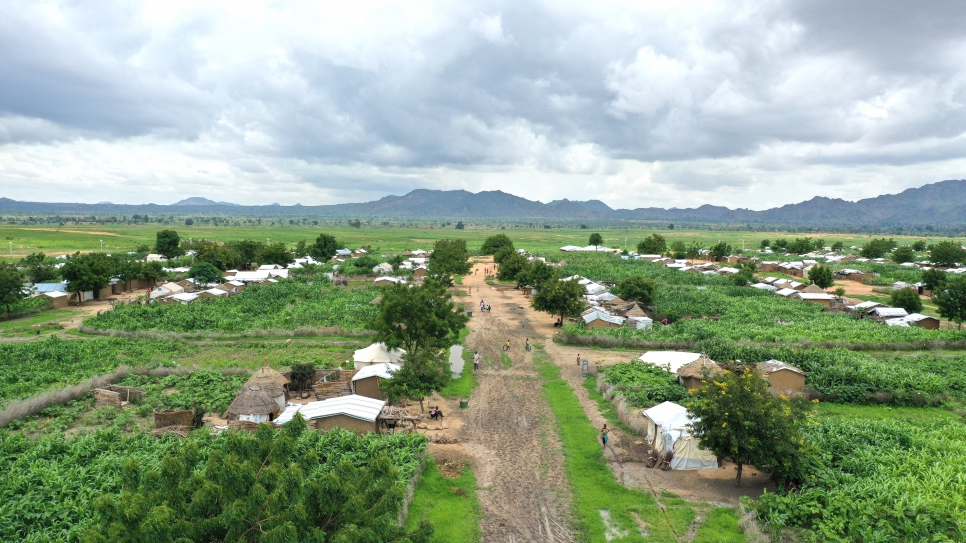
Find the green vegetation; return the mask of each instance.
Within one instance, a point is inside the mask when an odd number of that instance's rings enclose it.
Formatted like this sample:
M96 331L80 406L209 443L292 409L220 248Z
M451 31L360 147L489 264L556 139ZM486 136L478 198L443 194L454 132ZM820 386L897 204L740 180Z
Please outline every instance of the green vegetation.
M602 510L610 512L610 526L627 534L621 542L675 541L686 532L696 515L690 503L676 499L665 499L663 512L652 494L643 491L630 489L618 483L603 458L597 431L591 424L569 384L560 377L560 370L546 359L546 354L539 348L535 348L535 360L540 375L545 381L544 392L554 415L564 450L564 464L573 497L575 524L579 539L596 543L605 543L607 530L601 515ZM698 531L705 540L743 541L735 519L733 531L725 531L715 534L705 530ZM647 523L648 537L643 537L634 517L638 517ZM715 528L727 530L730 526L719 517L720 513L715 518Z
M420 522L426 521L432 524L435 530L430 542L435 543L475 543L482 541L482 533L480 528L481 510L476 496L477 482L469 464L465 464L461 475L454 479L447 478L439 470L435 461L430 456L425 463L425 468L416 486L405 526L407 530L415 530Z
M676 377L664 368L636 360L629 363L618 364L602 369L605 383L613 385L615 394L623 395L634 407L644 408L652 406L665 401L679 402L688 397L688 392L678 381Z
M939 314L959 324L961 330L962 324L966 319L966 275L961 275L956 278L947 282L935 296L934 299L938 307Z
M533 298L531 304L535 310L544 312L560 317L561 321L564 317L575 317L579 315L584 304L581 298L586 292L585 287L575 280L571 281L554 280L545 284Z
M293 330L312 327L336 327L354 332L364 330L365 322L376 314L376 308L370 302L380 293L376 288L348 289L333 286L324 276L304 274L269 285L250 285L237 295L225 298L211 298L187 305L178 304L120 305L109 311L87 319L85 325L96 330L117 330L129 332L156 331L187 333L212 332L229 334L263 330Z
M462 357L464 364L460 377L451 379L447 385L437 392L447 399L469 398L479 383L476 374L473 370L473 352L466 344L466 338L469 332L469 328L464 328L460 333L460 342L463 346Z
M23 286L24 278L20 271L14 266L5 264L0 264L0 306L2 306L7 314L11 313L13 308L20 304L22 300L26 297Z
M138 405L138 412L146 416L154 409L192 409L196 407L219 414L223 414L249 378L249 374L225 375L217 371L201 370L182 375L172 375L160 378L146 375L128 375L115 384L140 387L144 394L142 401Z
M923 303L919 296L918 292L910 288L903 288L905 289L894 290L890 297L890 305L904 309L909 313L917 313L923 309Z

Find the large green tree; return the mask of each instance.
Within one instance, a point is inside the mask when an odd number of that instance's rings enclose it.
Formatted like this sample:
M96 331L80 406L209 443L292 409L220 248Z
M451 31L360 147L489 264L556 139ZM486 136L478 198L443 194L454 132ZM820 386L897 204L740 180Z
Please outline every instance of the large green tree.
M61 271L62 276L68 283L67 288L69 292L77 293L79 304L83 299L83 292L94 291L107 287L115 272L114 261L104 253L76 253L67 260Z
M434 529L425 521L411 533L397 523L406 491L389 456L381 452L361 467L346 458L331 466L322 452L300 445L299 437L306 431L306 422L298 415L279 430L263 424L256 433L227 432L206 452L194 442L175 448L157 464L143 465L135 458L119 466L118 489L104 489L94 508L95 526L82 535L84 543L187 542L301 543L358 542L366 541L428 543Z
M935 264L949 267L953 266L957 263L966 261L966 253L958 242L950 241L942 241L935 244L930 251L930 260Z
M169 259L183 255L184 253L180 246L180 238L177 232L169 229L161 230L156 233L156 249L157 253Z
M589 238L589 245L597 247L602 246L604 242L601 234L597 233L592 233Z
M47 259L45 254L41 252L39 253L33 253L23 258L20 265L26 270L27 274L32 282L37 283L47 282L55 279L59 276L55 267L47 263Z
M959 324L961 330L962 324L966 319L966 275L961 274L954 279L950 280L935 294L933 299L937 306L940 316L951 320Z
M469 254L465 240L459 239L452 240L448 239L442 239L435 242L433 251L429 260L429 273L433 275L466 275L473 266L469 261Z
M206 262L201 262L190 268L189 276L195 280L195 285L201 288L214 283L222 283L222 274L220 270L211 264Z
M716 258L720 259L730 255L733 251L732 247L724 241L722 241L710 247L709 251L709 255Z
M557 275L555 268L546 264L540 260L534 260L516 274L516 280L519 287L532 287L539 290L552 281L556 279Z
M788 252L798 254L803 254L811 252L813 249L813 241L809 238L797 238L790 243L787 248Z
M834 284L833 272L831 268L825 265L817 264L810 269L808 273L808 278L817 286L823 289L826 289L830 287Z
M661 255L667 252L667 244L664 237L656 233L652 233L651 235L643 239L638 243L637 248L638 253L642 254Z
M740 374L728 372L705 380L703 386L692 393L691 399L685 405L696 420L693 424L691 433L700 440L700 446L719 456L729 457L738 465L736 483L739 487L744 464L750 464L767 471L782 485L800 478L804 465L808 463L807 452L800 434L801 427L810 412L809 404L801 399L792 400L784 397L775 397L769 391L769 384L756 369L752 368Z
M921 311L923 306L922 302L917 291L910 288L903 288L905 289L894 290L891 294L890 302L892 306L905 309L909 313L915 313Z
M223 271L241 266L243 262L241 256L231 246L206 239L193 241L192 248L196 253L194 258L195 262L206 262Z
M501 249L508 246L510 249L514 249L513 243L507 235L503 234L496 234L486 238L480 250L480 254L485 255L494 255Z
M343 247L337 241L334 236L328 234L322 233L316 239L313 245L310 246L308 250L310 255L315 259L321 262L325 262L335 256L337 250Z
M265 242L248 239L228 243L228 245L238 256L240 264L243 268L250 269L258 259L258 256L265 247Z
M458 342L458 335L468 319L464 312L455 306L447 289L437 281L429 279L419 286L396 284L384 289L382 299L378 306L378 314L371 320L369 328L375 332L375 340L385 343L391 349L402 348L406 350L412 360L424 360L425 356L433 355Z
M894 239L879 238L871 240L862 246L860 250L861 256L867 258L881 258L894 249L897 245Z
M894 249L891 256L892 261L898 264L909 262L912 262L915 258L915 253L911 247L907 245L903 245Z
M926 289L935 292L947 283L947 272L938 268L931 268L923 271L921 279Z
M534 309L554 315L559 315L562 322L565 317L574 317L579 316L584 304L581 298L586 294L586 288L576 280L564 281L558 279L548 283L533 297L531 304Z
M395 403L401 399L414 399L420 401L420 410L424 411L424 399L447 385L451 380L452 373L446 359L443 355L444 351L431 354L425 353L418 357L412 357L408 353L403 356L401 369L393 373L391 379L380 381L380 389L391 403Z
M259 263L264 264L275 264L285 266L294 262L294 257L284 242L275 242L266 245L259 254L258 259Z
M11 306L23 300L26 296L24 290L23 277L19 270L11 265L0 263L0 302L5 308L8 314L11 310Z
M624 300L637 302L642 305L649 306L652 302L656 288L656 284L653 280L640 276L631 276L622 281L618 286L613 289L615 294Z
M516 277L528 267L528 259L515 251L510 251L505 248L500 250L501 259L499 262L499 268L497 274L498 279L502 281L512 281L518 278Z

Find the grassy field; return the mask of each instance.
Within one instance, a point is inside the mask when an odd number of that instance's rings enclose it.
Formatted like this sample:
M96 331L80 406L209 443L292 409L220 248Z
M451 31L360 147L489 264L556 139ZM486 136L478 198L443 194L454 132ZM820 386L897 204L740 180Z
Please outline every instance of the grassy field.
M140 244L154 245L157 230L173 228L184 240L206 238L223 242L246 239L282 241L292 246L301 239L311 243L320 233L330 233L349 248L370 245L377 252L392 253L414 248L430 249L436 240L448 238L465 239L471 252L478 251L486 237L499 233L508 235L518 247L534 252L559 254L559 247L567 245L587 245L590 233L599 232L607 246L634 249L641 239L655 232L663 235L669 244L678 240L688 242L695 241L706 246L724 241L737 248L756 249L762 239L809 237L822 237L828 245L841 240L846 246L859 245L880 235L817 233L688 230L684 229L660 230L637 228L620 229L538 228L469 227L465 229L368 226L357 228L329 225L311 226L293 225L211 226L149 225L45 226L24 226L0 225L0 254L9 261L11 244L15 260L34 252L43 252L49 255L100 250L102 240L105 251L132 251ZM923 238L891 235L901 243ZM931 242L943 238L926 238Z
M425 468L416 486L405 526L409 529L415 529L421 521L428 521L434 526L435 532L431 540L434 543L475 543L481 541L482 537L480 526L480 506L476 495L477 483L469 464L465 464L461 476L452 479L445 477L440 471L432 457L426 459Z

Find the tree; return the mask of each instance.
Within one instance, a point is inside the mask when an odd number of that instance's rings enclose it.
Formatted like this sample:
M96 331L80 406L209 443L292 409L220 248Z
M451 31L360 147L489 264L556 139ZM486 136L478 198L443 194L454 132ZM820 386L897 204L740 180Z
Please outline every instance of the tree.
M894 290L891 295L891 306L898 307L905 309L909 313L916 313L922 310L923 305L921 300L917 291L910 288L903 288L905 289Z
M461 230L465 229L465 226L463 222L462 221L458 221L455 226L455 229L460 230Z
M933 246L930 252L930 260L934 263L942 266L951 267L962 261L966 260L966 253L958 243L951 241L941 241Z
M813 238L812 243L814 250L819 251L824 250L825 245L825 241L824 238Z
M67 290L78 294L79 304L83 301L83 292L99 290L108 286L115 272L114 261L104 253L88 253L82 254L78 252L69 258L61 270L62 276L68 283Z
M886 254L893 250L897 245L894 239L879 238L871 240L862 246L860 250L861 256L867 258L882 258Z
M688 244L685 254L687 258L697 258L701 253L703 249L703 245L693 241Z
M499 267L497 276L500 281L512 281L517 279L518 274L522 272L529 264L527 258L515 251L511 251L507 248L503 248L499 253L502 258L499 262Z
M265 246L260 253L257 260L262 264L275 264L285 266L294 262L293 256L284 242L275 242Z
M435 242L433 251L429 259L429 272L434 275L464 275L468 273L473 266L469 261L469 254L465 240L459 239L454 240L442 239Z
M797 238L787 246L787 251L796 254L803 254L811 252L813 247L812 240L809 238Z
M958 323L961 330L962 324L966 319L966 275L959 275L955 278L947 282L944 288L934 295L933 299L938 307L939 315Z
M169 259L183 255L184 251L180 247L180 238L177 232L169 229L165 229L157 232L156 237L156 252Z
M631 276L622 281L618 286L614 288L614 293L624 300L637 302L641 305L649 306L652 302L656 286L655 282L642 276Z
M496 264L502 264L506 259L520 254L512 247L503 247L496 252L493 257Z
M763 239L762 241L761 239L760 247L762 250L766 249L770 247L770 241L767 239Z
M710 247L709 252L710 256L720 259L730 255L733 251L732 247L724 241L722 241Z
M189 271L189 276L195 280L195 285L200 287L214 283L222 283L222 274L220 270L210 263L205 262L201 262L193 266Z
M316 369L315 364L310 362L311 363L301 363L293 364L290 369L290 379L293 385L297 390L304 391L314 377Z
M390 403L395 403L404 398L415 399L420 402L420 410L424 411L424 398L446 386L452 378L452 373L442 352L415 358L405 354L402 359L402 366L400 370L392 373L392 379L380 381L380 389L387 397Z
M592 233L589 238L589 245L592 245L596 247L602 246L604 242L602 236L598 233Z
M26 296L23 283L23 277L18 269L12 265L4 264L0 264L0 303L5 307L8 314L11 312L11 306L23 300Z
M391 349L404 348L412 360L424 360L423 353L434 354L458 342L458 334L468 320L464 312L455 306L449 293L443 285L429 278L420 286L412 287L402 284L396 284L385 289L375 317L370 322L370 329L376 332L375 341L383 342Z
M227 243L237 255L243 268L251 268L258 259L258 256L265 247L265 242L248 239Z
M832 269L826 265L817 264L812 267L808 274L808 278L817 286L823 289L826 289L830 287L834 284L833 273Z
M697 420L692 425L691 434L699 440L701 448L710 450L716 455L729 457L738 464L736 485L740 486L743 464L750 464L767 471L781 484L797 480L803 464L807 464L806 451L800 436L800 429L810 412L807 401L801 399L791 400L783 396L774 398L769 392L769 384L754 367L740 374L729 372L704 380L704 385L693 393L690 401L686 403L689 413Z
M575 317L579 315L583 307L582 296L586 294L586 288L576 280L562 281L558 279L547 284L533 297L531 304L535 310L549 313L553 315L559 315L562 322L565 317Z
M192 226L194 223L193 219L189 218L187 218L186 220L185 218L184 224L187 226Z
M242 260L239 254L229 246L210 240L205 239L196 241L191 245L196 252L195 257L195 261L200 262L206 262L221 270L225 270L232 269L242 264Z
M643 254L648 254L661 255L667 252L667 246L665 238L657 233L654 233L639 242L637 246L638 253Z
M682 240L678 240L671 243L669 250L672 258L677 259L682 259L687 257L687 248Z
M539 290L557 277L556 270L551 266L540 260L534 260L516 274L516 280L519 287L532 287ZM501 273L503 270L503 266L501 266Z
M778 238L772 243L771 247L774 249L778 249L784 251L788 247L789 243L787 239L783 238Z
M193 441L183 441L162 458L152 460L139 457L118 465L118 490L104 489L94 508L92 526L80 538L87 543L107 543L219 541L254 543L302 543L374 541L428 543L434 530L426 521L411 532L397 522L406 491L397 468L386 452L379 452L357 464L350 454L333 460L315 449L318 439L306 439L307 424L300 414L277 430L267 423L254 432L226 432L208 452ZM346 430L334 430L333 443L351 443L355 438Z
M913 251L920 252L922 252L926 250L926 241L924 240L918 240L913 243L911 247L912 247Z
M296 258L301 258L305 257L308 253L308 248L307 244L305 240L299 240L296 245L292 252Z
M924 284L925 289L936 292L947 283L947 272L938 268L930 268L930 269L923 271L921 279Z
M504 234L497 234L492 236L487 237L480 250L480 255L494 255L504 247L509 247L511 250L514 249L512 241Z
M907 245L903 245L894 249L891 256L892 261L898 264L900 264L913 261L915 257L915 253L911 247Z
M325 262L334 257L338 249L343 248L332 235L321 233L316 239L314 244L309 247L309 254L315 259L321 262Z
M834 252L841 252L844 248L844 243L840 241L835 241L831 246L831 250Z
M46 263L46 254L42 253L33 253L23 258L21 264L26 270L31 281L35 283L40 283L50 281L57 278L57 270L53 266Z

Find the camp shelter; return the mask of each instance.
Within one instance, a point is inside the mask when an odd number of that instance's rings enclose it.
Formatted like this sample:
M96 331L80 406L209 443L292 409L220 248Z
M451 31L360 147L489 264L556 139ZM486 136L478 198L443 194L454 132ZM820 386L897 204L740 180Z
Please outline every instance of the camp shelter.
M326 431L336 428L343 428L361 434L373 432L378 432L378 418L386 402L383 400L375 399L353 394L310 403L288 406L276 420L275 424L280 425L292 419L298 412L307 422L309 428Z
M818 286L813 283L807 286L800 290L800 292L807 293L825 294L826 292L825 290Z
M68 307L69 296L66 292L52 291L43 293L44 297L45 296L49 299L52 304L53 308L58 309L63 309Z
M385 400L386 398L380 389L379 385L381 380L391 379L393 372L399 371L401 367L397 364L387 363L382 364L375 364L361 368L352 378L352 392L358 395L376 399Z
M637 302L633 302L627 310L625 314L626 317L649 317L649 315L641 308Z
M821 304L829 308L834 297L835 296L825 293L814 293L798 292L792 297L798 298L804 301Z
M769 381L771 389L777 392L800 392L805 384L806 374L799 368L778 360L773 359L757 364L757 367L762 376Z
M226 412L225 418L229 420L249 421L258 423L271 421L277 417L284 405L284 399L281 407L277 399L278 388L272 387L262 387L258 385L246 385L236 397Z
M913 313L901 318L910 325L932 330L938 330L940 327L940 320L936 318L917 313Z
M676 374L677 370L685 365L695 361L702 357L701 353L684 352L674 351L647 351L637 359L660 367L667 367L668 371Z
M647 431L646 438L661 455L673 454L670 464L671 470L713 469L718 467L717 458L711 451L701 450L698 446L698 440L691 435L688 429L688 425L696 421L688 415L686 408L673 402L667 401L642 412L647 420Z
M612 315L602 311L599 310L593 311L583 316L584 326L586 328L603 328L618 327L622 326L624 322L624 318Z
M384 343L374 343L367 347L354 352L353 359L355 369L359 370L367 366L378 364L390 363L394 364L399 363L401 357L405 354L405 350L397 349L390 351Z
M246 383L246 386L252 385L256 385L264 387L269 387L280 388L287 393L291 381L281 373L267 365L264 365L252 375Z
M723 371L716 363L706 356L703 355L696 360L680 367L675 373L678 377L681 384L689 390L700 388L706 372L711 377L721 374Z

